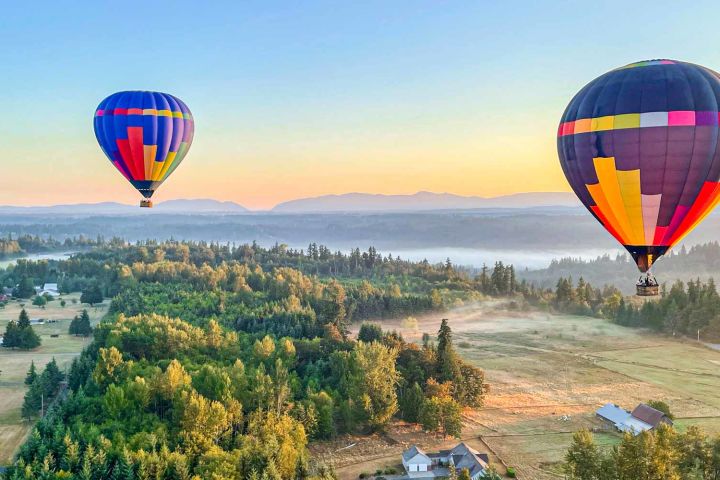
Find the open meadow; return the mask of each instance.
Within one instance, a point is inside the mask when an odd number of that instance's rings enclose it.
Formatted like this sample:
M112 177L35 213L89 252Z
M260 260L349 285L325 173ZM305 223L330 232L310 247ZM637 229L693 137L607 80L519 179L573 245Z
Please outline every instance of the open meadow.
M643 401L657 399L666 401L677 418L676 426L681 430L692 424L697 424L710 433L720 433L720 353L696 342L666 337L645 330L622 327L601 319L533 311L509 311L502 302L482 302L418 320L418 328L405 328L410 322L382 321L383 328L399 330L407 340L420 341L423 332L436 333L442 317L448 318L453 331L455 348L463 358L484 369L490 389L484 408L466 411L463 439L518 470L518 479L545 479L562 478L561 463L574 431L584 427L595 430L597 443L610 446L620 441L620 436L605 426L593 413L598 407L609 401L630 410ZM398 435L399 427L395 426L387 432L386 462L400 459L400 452L413 441L429 451L454 443L416 432L414 436ZM356 463L346 463L341 452L336 452L341 478L356 478L357 471L367 471L382 463L383 458L364 463L369 467L359 469Z
M33 360L39 372L55 357L61 371L66 371L75 356L76 358L91 339L68 335L68 329L72 318L86 308L91 317L91 324L95 325L107 310L107 303L93 307L79 303L79 294L63 295L67 306L62 307L59 300L49 302L45 308L33 306L29 301L12 301L0 310L0 332L4 332L7 324L10 320L17 319L23 304L31 320L43 319L47 322L42 325L33 325L33 329L41 337L42 345L33 351L11 350L0 347L0 465L10 461L16 450L20 446L30 430L32 424L21 419L20 413L26 388L24 378Z

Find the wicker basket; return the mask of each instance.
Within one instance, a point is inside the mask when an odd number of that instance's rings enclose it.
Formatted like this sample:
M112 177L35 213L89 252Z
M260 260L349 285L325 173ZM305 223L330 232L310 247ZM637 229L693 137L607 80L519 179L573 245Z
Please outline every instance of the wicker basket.
M659 285L648 286L642 285L637 285L637 296L655 296L659 295Z

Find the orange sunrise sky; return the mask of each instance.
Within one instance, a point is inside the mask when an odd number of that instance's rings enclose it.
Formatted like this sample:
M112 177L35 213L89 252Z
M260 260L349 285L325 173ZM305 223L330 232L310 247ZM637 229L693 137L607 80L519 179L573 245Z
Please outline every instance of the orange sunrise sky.
M720 51L708 40L699 44L686 27L708 32L716 8L713 2L700 2L692 9L674 8L670 1L648 18L645 7L617 0L595 5L590 13L562 2L527 2L523 16L500 2L388 2L287 4L280 8L260 2L219 2L194 13L191 2L176 10L159 4L115 5L48 5L42 18L19 5L6 6L5 45L23 45L0 52L3 115L0 119L0 205L39 205L112 201L134 204L139 196L103 155L93 135L93 113L101 100L115 91L135 89L165 91L185 100L196 122L194 143L184 161L152 199L160 201L178 198L211 198L235 201L251 209L266 209L289 199L352 192L407 194L424 191L486 196L535 191L570 191L556 157L557 124L567 103L583 85L612 68L647 58L676 58L720 69ZM613 17L613 35L587 35L588 20ZM133 25L139 8L147 18L165 18L150 30Z

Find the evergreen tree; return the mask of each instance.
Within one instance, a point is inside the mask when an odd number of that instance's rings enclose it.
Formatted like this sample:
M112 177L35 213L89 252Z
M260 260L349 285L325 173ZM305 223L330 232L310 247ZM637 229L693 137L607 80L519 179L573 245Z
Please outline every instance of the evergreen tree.
M373 323L363 322L359 330L358 336L358 340L368 343L374 341L378 341L382 340L383 334L382 329L379 324Z
M23 308L20 313L18 319L18 327L21 331L22 330L31 326L29 317L25 309Z
M16 321L12 320L8 322L3 338L3 347L12 349L20 347L20 331Z
M43 392L42 382L38 379L31 385L25 395L21 411L22 418L30 419L36 416L41 408Z
M416 381L412 387L404 389L400 399L400 412L403 419L408 422L415 423L419 423L424 400L424 394L422 389Z
M36 293L34 284L32 279L26 276L23 276L17 285L13 290L12 295L17 298L28 298L32 297Z
M450 381L454 381L460 377L459 364L452 343L452 332L447 319L442 319L440 328L438 334L437 357L437 363L436 367L438 375L437 378L440 382Z
M32 349L37 347L41 344L40 339L35 333L30 323L29 317L25 309L22 309L19 315L17 326L17 332L16 336L17 340L16 347L24 349Z
M39 336L35 333L33 327L28 325L28 327L20 331L20 348L30 350L38 347L41 343Z
M60 382L64 379L64 375L60 371L54 357L46 366L40 378L40 382L42 386L44 395L50 397L54 396L58 389Z
M38 377L38 376L35 365L33 360L29 369L25 379L24 382L27 385L32 385Z
M86 303L92 305L103 302L103 294L99 284L95 283L88 288L82 291L80 301L82 303Z
M83 336L88 337L92 332L92 328L90 324L90 320L89 315L86 309L84 309L80 316L75 316L71 322L69 329L69 334L79 336Z

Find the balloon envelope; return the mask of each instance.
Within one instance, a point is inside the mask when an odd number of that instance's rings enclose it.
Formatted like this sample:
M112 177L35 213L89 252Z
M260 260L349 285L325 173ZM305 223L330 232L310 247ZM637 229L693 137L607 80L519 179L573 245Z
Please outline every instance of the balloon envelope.
M186 155L192 142L194 130L194 122L191 112L181 100L169 94L144 91L126 91L113 94L102 101L95 112L94 123L95 135L102 149L111 162L145 198L150 198L156 190L178 166Z
M606 73L585 86L572 100L565 111L560 124L557 142L560 161L569 183L581 201L595 217L631 254L642 272L647 271L656 260L693 228L714 208L720 198L720 151L718 137L720 94L720 77L716 72L701 66L673 60L652 60L635 63Z

